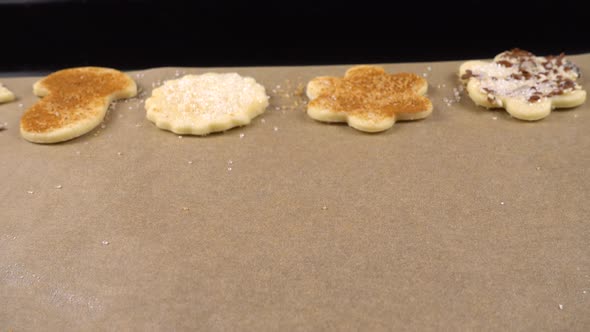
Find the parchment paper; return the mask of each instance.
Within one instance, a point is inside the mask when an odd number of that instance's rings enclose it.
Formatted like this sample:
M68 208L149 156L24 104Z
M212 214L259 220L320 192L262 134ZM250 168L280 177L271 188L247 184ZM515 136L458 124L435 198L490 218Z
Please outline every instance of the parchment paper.
M101 127L83 137L58 145L36 145L21 139L17 125L22 112L39 99L31 93L35 77L5 78L1 81L20 98L14 102L0 106L0 121L8 124L0 135L0 331L61 330L391 330L549 330L588 331L590 325L590 103L572 110L554 111L547 119L532 123L514 120L505 111L488 111L474 105L468 97L455 98L457 62L384 65L388 71L409 71L427 75L435 112L423 121L397 123L389 132L367 135L344 125L328 125L311 120L304 112L304 98L291 96L298 86L319 75L342 75L348 66L253 68L161 68L130 73L143 91L140 98L116 104ZM146 119L142 101L161 80L207 71L230 72L251 76L265 86L272 99L268 111L248 126L205 137L181 137L158 129ZM590 75L590 54L570 58Z

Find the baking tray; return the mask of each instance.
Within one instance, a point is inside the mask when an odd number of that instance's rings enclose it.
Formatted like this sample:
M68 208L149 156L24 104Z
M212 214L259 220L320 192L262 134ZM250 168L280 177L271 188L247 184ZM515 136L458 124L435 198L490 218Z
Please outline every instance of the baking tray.
M15 92L19 100L0 106L0 121L8 124L0 134L0 300L0 327L9 330L386 330L588 330L590 326L590 171L590 104L570 110L558 110L542 121L531 123L513 119L504 111L486 111L458 92L456 72L460 62L427 63L384 64L388 72L408 71L427 76L434 112L426 120L400 123L380 134L364 134L344 125L330 125L314 121L305 114L305 98L295 92L310 79L319 75L342 75L348 66L237 68L161 68L130 72L142 91L139 98L117 103L109 112L104 124L83 137L55 145L33 145L20 137L17 124L23 111L37 100L31 89L38 77L1 78L3 83ZM146 120L142 100L163 80L205 71L234 72L253 77L267 88L271 104L251 125L204 137L180 136L161 130ZM586 73L590 73L590 54L570 57ZM583 88L589 90L588 80L582 79Z

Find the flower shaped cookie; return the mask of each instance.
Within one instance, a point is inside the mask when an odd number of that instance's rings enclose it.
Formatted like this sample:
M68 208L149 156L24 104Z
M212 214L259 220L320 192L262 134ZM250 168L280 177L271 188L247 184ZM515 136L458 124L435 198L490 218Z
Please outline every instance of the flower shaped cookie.
M498 54L493 62L475 61L467 61L460 66L459 73L461 79L466 86L470 98L478 105L488 108L505 108L508 113L517 119L533 121L541 119L549 115L552 109L574 107L583 104L586 98L586 93L576 81L581 75L579 69L572 63L564 58L563 54L558 56L538 57L529 52L517 49Z
M326 122L346 122L350 126L358 130L366 132L378 132L390 129L397 120L411 120L422 119L430 115L433 107L431 101L424 96L428 87L427 81L418 75L408 73L388 74L383 68L374 66L358 66L348 69L343 78L335 77L316 77L307 84L307 95L310 100L307 110L308 115L315 120Z

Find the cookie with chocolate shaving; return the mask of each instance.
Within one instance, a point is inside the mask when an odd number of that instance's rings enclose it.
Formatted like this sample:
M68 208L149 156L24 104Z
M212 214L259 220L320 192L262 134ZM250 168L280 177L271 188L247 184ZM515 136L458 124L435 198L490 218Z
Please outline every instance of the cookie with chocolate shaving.
M584 103L586 99L586 91L576 82L581 76L581 70L563 55L540 57L518 48L498 54L492 62L478 61L467 61L460 66L459 75L462 82L466 85L466 89L471 99L478 105L488 108L504 108L512 116L518 119L532 121L543 119L550 114L551 110L558 108L570 108L578 106Z

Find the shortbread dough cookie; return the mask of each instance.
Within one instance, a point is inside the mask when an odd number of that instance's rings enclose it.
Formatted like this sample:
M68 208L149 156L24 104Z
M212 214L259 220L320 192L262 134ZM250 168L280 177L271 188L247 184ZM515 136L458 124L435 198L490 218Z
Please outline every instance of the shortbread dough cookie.
M428 84L425 79L415 74L408 73L388 74L383 68L375 66L356 66L347 70L344 77L316 77L307 84L307 95L310 100L307 109L307 115L316 120L326 122L346 122L350 126L358 130L366 132L379 132L391 128L396 121L424 119L431 114L433 107L431 101L423 95L427 92Z
M461 79L464 84L471 99L478 105L488 108L505 108L510 115L518 119L531 121L543 119L555 108L570 108L583 104L586 99L586 93L576 81L581 75L579 68L565 58L563 54L556 56L538 57L531 53L520 49L515 49L498 54L492 62L478 61L467 61L460 66L459 73Z
M200 75L187 75L179 79L166 81L162 86L155 89L145 103L148 119L156 124L159 128L171 131L177 134L205 135L214 132L224 131L231 128L249 124L253 118L263 113L268 105L268 97L263 86L257 83L253 78L240 76L236 73L208 73Z
M127 75L114 69L95 67L81 67L57 71L35 83L33 87L35 95L43 98L26 111L23 115L20 122L20 130L22 135L26 140L37 143L54 143L69 140L82 135L90 131L102 122L110 103L115 100L132 97L137 94L137 88L135 82Z
M9 90L0 83L0 104L3 103L9 102L15 100L15 95Z

